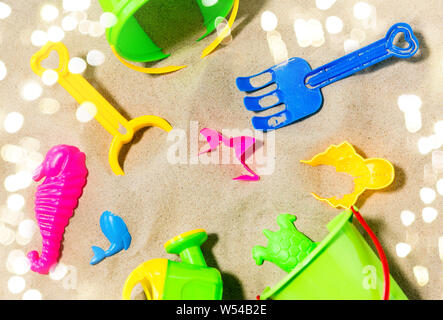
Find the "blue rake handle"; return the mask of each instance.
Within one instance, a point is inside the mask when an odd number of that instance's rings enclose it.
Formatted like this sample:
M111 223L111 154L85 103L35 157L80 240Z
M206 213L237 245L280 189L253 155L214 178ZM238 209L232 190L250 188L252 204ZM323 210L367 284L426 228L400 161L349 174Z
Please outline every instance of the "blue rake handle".
M418 51L419 43L413 32L411 27L405 23L397 23L391 27L387 33L386 37L365 47L360 49L318 68L313 70L306 75L305 84L309 89L314 89L321 88L340 80L393 56L400 58L410 58ZM394 44L395 39L399 33L404 33L405 40L409 45L405 48L400 48Z

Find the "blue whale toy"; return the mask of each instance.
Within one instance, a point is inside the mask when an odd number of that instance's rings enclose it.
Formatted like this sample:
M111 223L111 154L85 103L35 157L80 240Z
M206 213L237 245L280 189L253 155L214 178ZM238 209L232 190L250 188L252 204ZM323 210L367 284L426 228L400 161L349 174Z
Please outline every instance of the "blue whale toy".
M91 266L97 264L103 260L107 257L111 256L119 252L124 249L126 250L129 248L132 239L130 234L125 223L122 218L114 214L109 211L104 211L100 218L100 226L102 231L111 244L108 250L105 251L101 248L96 246L92 246L92 248L94 255L90 262Z

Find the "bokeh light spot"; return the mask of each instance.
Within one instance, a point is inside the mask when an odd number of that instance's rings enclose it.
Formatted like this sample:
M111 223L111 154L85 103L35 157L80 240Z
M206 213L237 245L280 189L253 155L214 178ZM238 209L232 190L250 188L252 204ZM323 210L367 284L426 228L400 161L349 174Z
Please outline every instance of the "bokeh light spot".
M22 209L25 203L25 200L23 196L19 194L12 194L8 196L7 201L7 205L9 209L14 211L18 211Z
M25 255L23 251L15 249L16 250L11 250L8 256L6 263L7 269L12 273L19 275L23 275L30 271L30 263L28 259Z
M104 12L100 17L100 23L104 28L108 28L112 27L118 22L117 18L115 14L111 12Z
M3 2L0 2L0 19L6 19L11 14L11 10L12 11L10 6Z
M15 133L19 131L22 127L24 123L24 117L21 113L17 112L10 112L5 117L3 125L6 132L11 133Z
M15 238L15 232L11 229L7 227L2 223L0 221L0 244L7 246L13 243Z
M62 19L62 21L61 25L64 31L72 31L76 29L78 25L78 23L76 19L73 16L69 15Z
M398 257L403 258L407 256L411 251L411 247L409 244L405 243L398 243L396 246L396 252Z
M38 229L38 227L35 221L30 219L26 219L22 221L21 221L18 227L18 234L22 237L27 239L31 239L34 235Z
M64 10L69 11L85 11L89 8L91 4L91 0L63 0L63 6Z
M339 17L335 16L331 16L327 18L326 23L326 27L327 31L331 34L336 34L340 33L343 29L343 22Z
M35 81L31 81L27 83L26 83L23 88L21 92L23 98L28 101L32 101L38 99L41 95L43 90L41 86L36 82Z
M60 108L60 104L57 100L50 98L44 98L40 100L39 105L39 110L44 114L53 114L57 112Z
M5 63L2 61L0 61L0 81L4 79L5 79L5 78L7 74L7 69Z
M35 289L30 289L25 292L22 297L23 300L42 300L42 296L40 292L41 291L39 291Z
M59 42L63 40L65 36L63 29L57 26L51 26L48 30L47 34L48 36L48 40L54 42Z
M327 10L329 9L335 4L336 0L316 0L316 7L321 10Z
M354 5L353 10L354 17L358 19L359 20L364 20L370 17L372 12L372 8L368 3L364 2L358 2Z
M58 19L57 18L59 14L59 10L54 6L49 4L42 6L40 13L42 19L47 22L50 22L56 19Z
M57 72L55 70L51 69L48 69L44 71L41 78L43 83L48 86L51 86L57 83L59 76Z
M31 43L35 46L40 47L46 44L48 40L48 34L45 32L41 30L36 30L32 32L31 37Z
M98 22L91 22L89 26L88 33L90 36L94 37L98 37L102 36L105 32L106 31L104 27Z
M76 115L77 120L83 123L84 123L88 122L94 118L97 113L97 109L95 105L91 102L84 102L77 108Z
M26 283L23 277L19 276L12 276L8 281L8 288L11 293L16 294L17 294L21 292L25 289Z
M413 271L415 277L417 282L420 286L425 286L429 281L429 273L427 268L422 266L414 266Z
M438 212L435 208L429 207L425 207L422 211L422 217L425 223L432 223L437 217L438 216Z
M79 22L78 27L79 32L82 34L87 35L89 32L91 24L91 21L87 20L82 20L84 21Z
M276 15L272 12L267 10L268 11L264 11L261 16L261 26L263 30L269 32L275 30L278 24L278 20Z
M77 57L72 57L74 58L71 58L68 64L68 68L70 72L75 74L79 74L84 72L87 66L86 62L81 58Z
M346 54L350 53L358 49L359 49L360 45L356 40L350 39L348 39L344 41L344 50Z
M0 150L0 154L3 160L7 162L14 163L18 163L24 159L25 155L25 151L20 147L15 145L9 144L7 144L2 146Z
M415 214L412 212L408 210L403 210L401 213L400 217L402 222L404 226L410 226L415 220Z
M436 192L433 189L425 187L420 190L420 197L422 201L426 204L430 204L431 203L435 200L436 196Z
M62 263L58 263L52 267L51 268L49 272L49 277L53 280L60 280L64 278L68 271L68 269L66 265Z

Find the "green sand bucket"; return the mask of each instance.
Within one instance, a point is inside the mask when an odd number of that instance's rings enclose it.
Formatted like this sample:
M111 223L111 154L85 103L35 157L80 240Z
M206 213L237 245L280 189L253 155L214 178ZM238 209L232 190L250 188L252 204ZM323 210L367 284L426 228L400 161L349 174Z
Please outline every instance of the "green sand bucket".
M262 264L264 260L272 261L286 271L290 270L287 276L272 288L265 288L259 299L288 300L380 300L383 296L383 271L381 262L352 222L353 214L351 210L346 210L333 219L328 225L329 235L322 241L318 243L313 242L296 229L292 222L296 219L294 215L281 215L276 219L281 229L277 232L263 231L269 239L268 249L257 245L252 251L257 264ZM390 300L407 300L406 296L391 275Z
M134 15L140 8L151 0L99 0L100 4L104 12L112 12L117 18L117 23L112 27L107 30L107 39L110 45L115 48L116 52L122 57L128 60L136 62L151 62L167 58L170 54L164 54L161 49L155 44L142 28ZM198 41L204 38L216 29L216 19L219 17L226 18L233 6L234 0L196 0L202 14L206 32ZM150 1L166 1L164 0L152 0Z

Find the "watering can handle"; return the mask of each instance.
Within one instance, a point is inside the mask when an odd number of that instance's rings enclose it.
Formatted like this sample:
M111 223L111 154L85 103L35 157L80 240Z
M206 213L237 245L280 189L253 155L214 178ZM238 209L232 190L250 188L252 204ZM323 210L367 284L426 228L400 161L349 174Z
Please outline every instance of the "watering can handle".
M397 23L391 27L384 38L356 51L309 72L305 79L305 85L310 89L315 89L320 88L340 80L393 56L400 58L410 58L416 53L419 47L419 43L413 32L411 27L405 23ZM399 33L403 33L405 40L409 45L405 48L398 47L394 43L395 39Z
M123 300L131 300L131 295L132 291L136 285L141 284L147 300L153 300L153 298L151 294L151 289L148 280L147 282L144 275L142 272L141 268L139 267L130 274L125 283L124 286L123 290L122 295Z
M165 288L165 284L169 261L166 259L153 259L143 263L133 270L126 280L123 289L122 294L123 300L130 300L132 291L137 284L140 284L143 288L145 295L148 300L158 300L163 299Z

